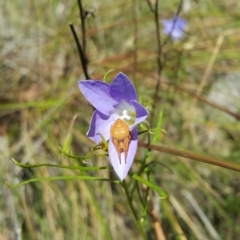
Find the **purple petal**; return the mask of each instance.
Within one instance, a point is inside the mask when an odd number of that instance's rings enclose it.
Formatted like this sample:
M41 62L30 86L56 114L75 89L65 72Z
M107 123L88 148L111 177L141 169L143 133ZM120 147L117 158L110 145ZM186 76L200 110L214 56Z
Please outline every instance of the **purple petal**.
M175 22L175 26L178 28L179 28L183 29L185 27L186 23L187 23L185 19L178 17L180 16L174 15L173 19L172 20L174 25Z
M131 101L131 103L135 109L136 114L136 118L133 126L135 127L135 126L143 121L147 118L148 114L148 112L142 105L135 101Z
M171 34L172 38L176 40L181 39L183 35L183 31L181 30L179 30L175 29Z
M163 31L165 34L170 34L173 29L173 21L171 20L163 20L161 21L162 23L164 28Z
M110 113L114 108L113 106L118 102L110 96L109 89L109 85L103 82L94 80L83 80L78 82L79 87L81 92L82 92L85 97L91 104L94 107L100 112L106 115L109 115Z
M136 92L134 87L130 80L129 80L127 76L120 72L113 80L111 84L110 85L110 94L113 98L119 102L121 100L125 100L126 102L130 102L130 100L137 100Z
M95 110L93 114L90 122L90 126L88 132L87 131L87 136L93 141L98 144L101 140L102 142L101 136L97 133L99 132L103 135L106 141L109 140L110 136L110 128L113 124L115 120L116 119L112 116L107 116L103 114L96 110Z
M138 136L137 130L135 127L131 132L131 140L129 145L128 152L126 160L126 164L125 162L125 158L124 153L121 153L121 164L119 160L117 151L114 145L113 144L111 139L109 140L108 149L110 161L114 169L114 170L120 179L122 181L126 176L131 166L135 156L137 148Z
M163 32L168 35L171 35L172 38L178 40L176 39L180 39L183 35L183 29L185 28L186 24L186 20L185 20L181 18L176 15L171 19L169 20L162 20L163 28L164 26Z

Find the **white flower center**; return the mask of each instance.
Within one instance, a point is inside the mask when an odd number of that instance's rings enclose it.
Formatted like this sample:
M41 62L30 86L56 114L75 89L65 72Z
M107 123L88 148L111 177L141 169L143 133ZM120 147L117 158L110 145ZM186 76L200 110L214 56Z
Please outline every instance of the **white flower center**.
M120 103L116 105L115 109L113 110L112 114L116 120L119 118L124 121L130 126L134 124L136 116L134 107L130 105L124 101L121 101Z
M123 112L123 115L119 118L122 120L126 119L127 121L131 120L132 117L128 115L128 111L127 110L123 110L122 114Z

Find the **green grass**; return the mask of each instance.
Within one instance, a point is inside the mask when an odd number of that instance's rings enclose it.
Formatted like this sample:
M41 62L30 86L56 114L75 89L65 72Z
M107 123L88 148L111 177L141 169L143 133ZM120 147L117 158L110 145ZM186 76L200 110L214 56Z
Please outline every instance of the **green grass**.
M18 159L22 164L40 164L81 165L79 160L67 158L59 150L59 145L63 146L69 133L72 140L67 143L70 153L76 155L85 155L94 145L86 136L92 109L80 92L77 85L78 80L85 79L74 40L68 24L72 21L81 41L81 26L77 1L40 1L6 1L0 5L0 75L0 176L2 184L0 190L0 239L33 239L114 239L140 239L141 236L121 185L102 181L65 180L35 182L13 189L8 189L4 183L14 184L34 178L62 176L81 176L87 174L92 177L117 179L112 170L88 171L48 168L24 169L14 165L10 158ZM154 17L149 9L146 1L83 1L83 5L86 10L93 11L94 17L89 15L86 22L87 56L89 60L88 70L92 79L102 79L107 71L114 69L107 76L107 83L120 71L126 74L133 82L136 87L140 102L146 106L154 116L151 129L160 125L168 134L156 131L154 138L155 144L193 152L233 162L240 163L239 138L239 121L219 121L226 113L198 101L181 89L196 93L220 37L225 36L216 53L216 58L201 92L201 97L206 98L213 84L223 75L238 71L239 67L239 48L240 32L237 9L240 7L238 1L191 1L191 8L189 12L180 14L188 21L188 29L183 39L179 43L169 42L163 49L164 67L162 73L161 84L157 99L153 99L157 78L157 44ZM126 180L130 190L136 189L133 194L133 205L147 235L147 239L155 239L154 216L147 213L144 203L148 195L154 211L161 224L160 228L167 239L237 239L239 235L240 210L239 185L240 176L238 172L155 151L148 152L140 147L130 173L137 173L144 158L147 162L156 161L140 176L145 179L149 178L169 195L169 200L159 200L159 195L140 184L134 189L132 175L128 176ZM171 17L176 11L180 1L159 1L159 20ZM100 157L88 160L89 166L108 166L108 157ZM189 194L193 197L208 221L203 221L198 215ZM213 237L213 233L208 230L210 225L221 238ZM141 141L148 141L146 136L140 136ZM235 99L239 109L239 99ZM158 115L163 108L163 116ZM161 32L162 41L166 38ZM138 190L143 198L138 197ZM154 102L157 108L152 108Z

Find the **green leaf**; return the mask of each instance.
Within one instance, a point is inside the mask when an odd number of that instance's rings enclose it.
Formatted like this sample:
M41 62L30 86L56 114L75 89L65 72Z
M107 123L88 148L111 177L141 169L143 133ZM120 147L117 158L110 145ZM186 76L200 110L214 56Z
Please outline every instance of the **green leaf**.
M109 73L115 70L110 70L108 71L107 71L103 78L103 82L106 82L106 78Z
M63 152L69 152L70 150L71 143L72 139L72 134L69 132L67 135L67 136L64 141L62 149Z
M82 160L85 159L85 156L82 156L72 155L63 150L64 149L60 146L59 145L59 149L61 153L70 158L78 159Z
M30 107L37 108L47 108L55 106L59 106L63 104L65 102L63 101L59 101L59 99L51 99L53 100L41 101L37 101L18 103L0 104L0 110L8 110L15 109L13 110L21 109L25 109Z
M143 130L138 132L138 135L144 134L145 133L154 134L154 130L155 131L161 132L160 131L165 133L167 132L163 129L156 128L152 128L152 129Z
M166 132L165 130L161 129L163 121L163 109L161 109L159 113L157 125L156 127L157 131L156 130L153 138L152 143L157 143L155 142L159 139L159 135L160 131L162 131Z
M49 167L63 168L68 169L74 169L84 171L95 171L107 169L109 169L111 168L107 166L105 167L98 167L82 166L69 166L53 164L45 163L32 165L28 164L22 164L14 159L12 158L13 161L16 166L23 168L31 168L44 167L42 166Z
M94 149L91 150L87 155L83 156L71 155L64 151L63 150L59 145L59 151L60 149L61 153L70 158L84 160L97 157L107 156L107 154L89 155Z
M10 188L14 188L19 187L23 185L25 185L32 182L51 181L60 180L81 180L96 181L94 180L103 181L110 181L116 183L120 183L120 181L118 180L113 180L105 178L98 177L84 176L56 176L58 177L53 177L37 178L33 178L22 182L17 184L8 184L6 181L6 186Z
M149 130L150 128L150 123L146 120L144 120L144 121L140 123L140 127L145 130Z
M167 199L168 197L168 195L161 189L156 185L153 183L145 179L138 176L139 175L134 174L133 177L133 178L149 187L157 192L161 199Z

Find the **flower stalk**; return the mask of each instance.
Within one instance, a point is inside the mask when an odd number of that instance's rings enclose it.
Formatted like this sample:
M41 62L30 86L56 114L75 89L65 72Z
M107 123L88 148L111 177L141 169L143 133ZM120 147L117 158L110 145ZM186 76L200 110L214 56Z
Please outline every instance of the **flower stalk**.
M133 206L132 202L132 198L129 193L127 185L125 180L123 180L121 184L125 192L130 208L132 212L137 225L143 239L146 240L147 238L140 220L139 220L136 212Z

